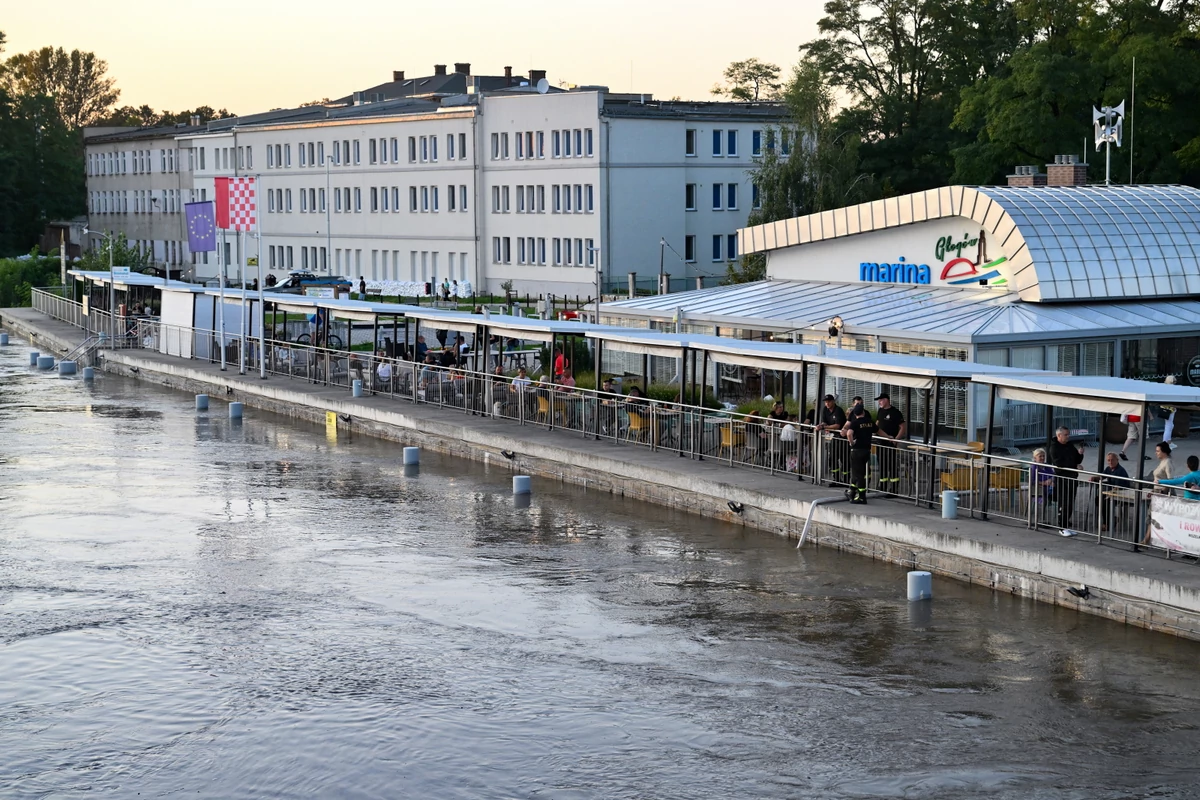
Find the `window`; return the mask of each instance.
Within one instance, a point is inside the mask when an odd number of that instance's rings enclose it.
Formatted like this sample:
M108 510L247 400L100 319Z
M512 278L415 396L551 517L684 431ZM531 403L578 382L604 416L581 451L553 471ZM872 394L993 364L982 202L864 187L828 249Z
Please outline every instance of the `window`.
M685 211L695 211L696 209L697 184L691 183L685 184Z
M734 261L737 259L738 255L737 234L729 234L727 237L727 257L729 261Z
M334 191L335 199L334 210L337 214L343 212L342 190L339 188L335 188Z
M374 164L378 163L378 157L376 140L372 138L369 142L369 163ZM338 153L338 149L335 145L335 163L339 162Z
M532 131L525 132L526 148L526 157L530 159L534 158L534 135Z
M307 145L308 166L313 167L319 166L316 157L315 144L310 141Z
M573 259L574 252L573 254L572 240L568 238L563 239L564 261L564 265L568 266L572 266L574 262Z
M545 185L537 185L537 198L536 209L537 213L545 213Z
M416 137L410 137L408 139L408 161L414 164L417 160L417 150Z
M345 210L348 214L351 210L351 190L348 186L342 190L344 197Z
M301 213L307 213L308 209L307 195L307 191L302 189L300 192L300 197L301 201L300 208Z
M790 149L790 144L788 136L783 132L781 132L780 139L780 149L781 155L785 156L789 155Z
M510 187L505 185L502 189L502 209L503 213L509 213L511 206Z
M724 245L723 236L719 234L714 234L712 238L712 260L715 262L723 260Z
M421 187L421 212L428 212L430 208L429 199L429 187Z
M431 200L431 211L435 213L439 212L439 189L436 185L430 188Z
M429 160L429 148L428 137L422 136L420 139L420 162L426 162Z
M552 241L553 253L553 261L554 265L558 266L562 265L562 240L558 238L554 238Z
M286 213L292 213L293 209L293 198L292 189L288 188L285 193L286 203Z
M391 187L392 202L391 204L393 212L398 212L401 210L400 205L400 196L399 187Z
M509 159L509 133L501 133L501 157L506 160Z
M500 192L500 186L492 186L492 213L499 213L501 209Z
M388 163L388 150L387 139L383 138L378 139L379 157L381 163Z
M560 131L554 130L552 133L552 158L560 158L562 154L561 147Z
M299 156L299 167L307 167L307 149L304 143L300 143L298 146Z
M686 235L684 243L684 260L689 263L694 263L696 260L696 237L693 235Z
M712 189L712 206L713 210L722 210L724 184L720 183L714 183Z
M380 187L380 203L382 212L389 212L389 199L387 187Z
M756 184L752 184L752 209L761 209L762 207L759 186Z
M544 131L538 131L536 134L536 158L541 159L545 159L545 136Z
M523 186L517 186L517 213L526 213L526 195Z
M361 212L362 208L361 193L361 189L356 187L354 190L354 210L356 213Z
M325 149L324 142L317 143L317 160L313 162L312 166L322 166L325 162Z
M588 267L594 267L596 262L596 249L594 246L594 240L590 238L585 240L585 248L587 253L586 262Z
M562 130L563 144L563 156L568 158L572 156L572 147L571 130ZM569 246L568 249L568 255L569 253Z
M518 237L518 264L525 264L527 259L526 241L524 237Z
M284 157L285 166L290 168L292 164L291 147L290 143L284 146ZM202 167L203 165L203 157L202 159ZM289 253L291 249L289 246Z
M323 188L319 190L319 208L322 213L324 213L326 209L326 190Z
M574 205L575 213L582 213L584 209L583 206L583 198L582 185L574 185L574 197L575 201Z
M730 157L736 157L738 154L738 130L728 130L726 136L727 142L726 155Z
M460 211L464 212L468 211L468 200L467 185L460 185L459 189L460 197L459 207Z
M501 242L499 237L493 237L493 263L501 263Z
M272 147L268 146L267 151L267 165L268 169L275 167L274 152ZM272 250L273 253L273 247Z
M447 146L446 148L448 160L455 160L455 138L453 134L449 134L446 136L447 142Z
M541 265L546 265L546 239L540 236L537 240L538 252L537 263Z
M590 128L585 130L586 140L586 157L593 157L594 153L594 130Z
M503 260L505 264L511 263L511 237L503 237L502 241L503 249Z
M715 128L712 133L712 155L715 157L721 157L723 154L722 150L723 138L723 131Z
M378 190L376 187L370 187L370 209L372 213L377 213L380 207L379 203Z
M762 130L752 130L752 156L760 156L762 153Z
M583 157L583 138L581 129L574 129L574 151L576 157Z
M552 210L553 213L561 213L562 209L561 192L561 186L556 184L552 186L552 201L553 199Z
M457 198L455 188L454 186L449 186L447 194L448 210L450 212L456 211L456 202Z
M418 191L416 186L409 188L410 200L410 212L418 212Z
M572 205L572 200L571 187L569 184L562 187L563 193L563 209L564 213L572 213L573 210Z
M697 148L696 144L697 136L697 131L694 129L687 129L685 132L685 156L694 157L697 155Z
M466 159L467 156L466 133L459 133L459 159L461 160Z
M438 162L438 136L431 136L430 140L431 162Z
M491 133L491 160L498 160L500 157L499 133Z
M736 210L738 207L738 184L734 183L729 183L727 186L727 200L726 207L730 210Z
M525 140L524 135L520 132L516 133L515 150L515 157L519 160L524 160L525 156ZM523 257L521 260L523 264Z
M390 138L391 158L392 163L399 163L398 140L397 138Z
M353 143L354 164L360 164L360 146L361 142L358 140L354 140Z

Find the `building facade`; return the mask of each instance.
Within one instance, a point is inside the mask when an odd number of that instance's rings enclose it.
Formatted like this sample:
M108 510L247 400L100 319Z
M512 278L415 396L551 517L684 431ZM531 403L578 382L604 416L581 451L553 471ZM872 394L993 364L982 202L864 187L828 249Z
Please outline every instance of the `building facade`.
M744 226L757 198L748 172L782 111L772 104L658 103L637 95L615 95L601 88L550 90L533 79L492 91L472 90L512 78L471 79L464 63L437 85L464 83L469 93L402 96L421 80L402 80L356 95L351 105L285 110L177 130L115 132L87 139L91 213L105 216L105 225L134 239L159 242L154 258L192 265L194 278L237 277L237 264L260 253L264 268L280 277L296 269L384 282L421 283L453 279L493 293L509 282L518 293L594 295L596 280L624 287L630 272L651 283L661 270L672 278L717 278L738 255L737 229ZM212 198L214 178L250 174L258 178L259 235L243 240L229 236L214 255L187 253L182 204ZM135 147L150 152L155 170L133 174L105 172L110 154Z

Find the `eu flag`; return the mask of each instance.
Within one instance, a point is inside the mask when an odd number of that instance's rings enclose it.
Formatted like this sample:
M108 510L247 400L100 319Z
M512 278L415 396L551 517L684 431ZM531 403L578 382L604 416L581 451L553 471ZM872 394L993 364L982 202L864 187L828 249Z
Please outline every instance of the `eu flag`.
M215 207L212 201L185 203L185 208L188 236L189 248L191 252L217 251L215 216Z

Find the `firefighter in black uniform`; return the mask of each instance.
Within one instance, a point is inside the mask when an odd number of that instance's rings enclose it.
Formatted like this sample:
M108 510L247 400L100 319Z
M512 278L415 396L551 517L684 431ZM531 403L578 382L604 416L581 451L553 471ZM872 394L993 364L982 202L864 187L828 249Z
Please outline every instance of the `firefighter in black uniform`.
M828 394L823 398L824 406L820 414L820 424L817 430L832 432L835 438L828 440L827 462L831 480L835 484L840 483L844 484L848 476L848 471L843 450L836 438L844 428L847 420L845 411L836 404L836 399L832 394Z
M867 482L867 469L870 457L873 437L877 429L874 421L864 407L858 406L852 409L850 417L845 426L845 434L850 443L851 484L850 493L850 503L866 504Z
M898 493L900 489L900 460L906 451L901 449L897 443L907 438L907 424L901 411L891 404L889 395L885 391L875 398L878 408L876 419L877 426L876 439L880 490L891 493Z

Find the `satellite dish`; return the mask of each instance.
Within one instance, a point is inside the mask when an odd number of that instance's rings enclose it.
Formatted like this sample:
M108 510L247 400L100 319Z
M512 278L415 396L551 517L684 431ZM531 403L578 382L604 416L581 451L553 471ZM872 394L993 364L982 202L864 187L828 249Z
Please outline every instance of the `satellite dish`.
M547 94L550 84L546 78L540 78L537 83L536 86L538 93L543 94Z

